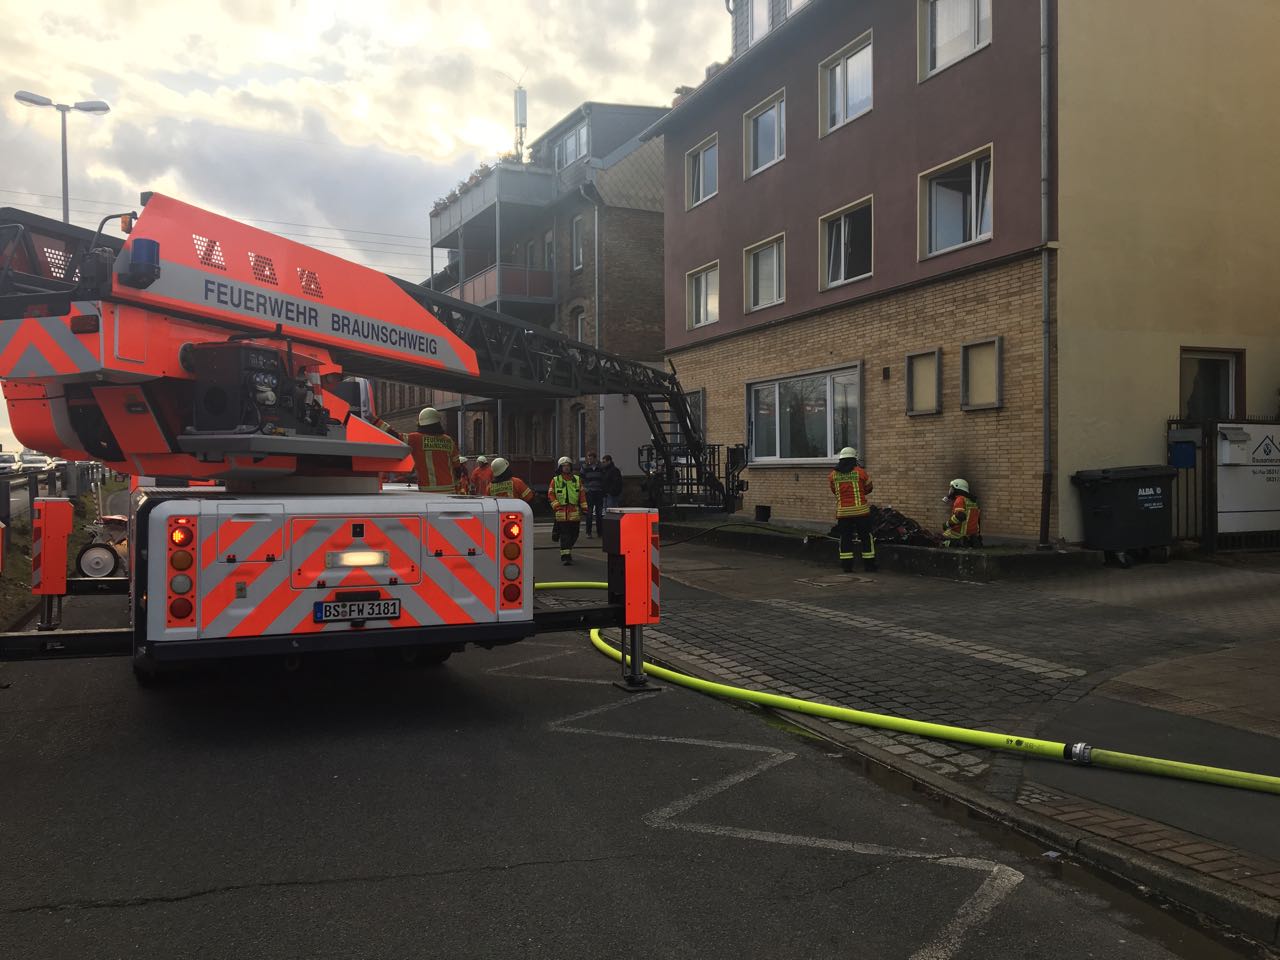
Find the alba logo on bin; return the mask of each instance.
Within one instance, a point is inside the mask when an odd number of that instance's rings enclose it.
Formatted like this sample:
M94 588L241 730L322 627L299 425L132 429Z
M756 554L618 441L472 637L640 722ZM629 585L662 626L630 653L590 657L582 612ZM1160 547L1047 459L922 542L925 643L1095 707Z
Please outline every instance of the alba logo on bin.
M1138 497L1148 497L1161 495L1161 489L1156 487L1141 487L1138 491Z

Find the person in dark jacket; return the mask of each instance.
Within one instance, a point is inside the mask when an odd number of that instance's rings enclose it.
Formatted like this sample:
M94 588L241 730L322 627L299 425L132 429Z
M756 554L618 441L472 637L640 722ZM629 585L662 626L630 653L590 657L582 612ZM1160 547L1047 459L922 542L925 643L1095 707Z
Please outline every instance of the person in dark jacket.
M581 475L586 495L587 507L585 518L587 537L593 537L593 526L599 524L602 517L604 501L604 476L603 466L598 462L594 452L588 452L581 470Z
M611 455L605 454L602 459L605 501L605 506L609 508L620 507L623 488L623 477L621 471L615 464Z

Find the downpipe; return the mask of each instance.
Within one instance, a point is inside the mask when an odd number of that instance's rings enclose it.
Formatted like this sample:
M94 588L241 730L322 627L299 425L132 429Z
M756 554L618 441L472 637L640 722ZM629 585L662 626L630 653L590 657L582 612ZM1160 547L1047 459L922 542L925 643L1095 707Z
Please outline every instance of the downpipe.
M1040 175L1042 374L1042 478L1039 541L1039 550L1050 549L1050 519L1054 481L1052 439L1051 291L1050 286L1051 256L1049 246L1051 233L1050 228L1051 193L1050 170L1050 29L1049 0L1040 0Z
M1280 777L1100 749L1084 743L1066 743L978 730L899 717L799 699L701 679L645 661L641 666L647 675L709 695L751 703L772 709L789 711L826 719L1076 764L1213 784L1280 795ZM604 582L548 582L535 584L535 590L608 589ZM591 644L601 653L622 664L623 654L604 639L597 627L590 632Z

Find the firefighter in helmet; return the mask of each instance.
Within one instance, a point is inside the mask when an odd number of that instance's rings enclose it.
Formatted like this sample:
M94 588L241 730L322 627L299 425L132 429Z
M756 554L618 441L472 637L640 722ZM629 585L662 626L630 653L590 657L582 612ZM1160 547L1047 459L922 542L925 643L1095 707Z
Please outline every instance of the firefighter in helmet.
M488 495L495 497L505 497L522 499L527 503L533 503L534 493L521 478L514 476L511 472L509 462L501 457L495 457L491 463L493 477L488 486Z
M455 464L460 452L453 438L444 432L441 414L433 406L421 409L418 419L419 430L409 434L407 441L415 466L419 492L452 493L455 488Z
M480 454L477 459L475 468L472 472L471 481L471 492L477 495L488 495L488 487L494 476L494 472L490 464L489 457Z
M578 539L581 517L587 506L585 491L582 479L574 470L572 460L564 455L557 463L557 471L548 488L548 497L555 516L555 525L552 538L559 541L562 564L573 565L572 548Z
M962 478L952 480L944 500L949 506L948 516L942 533L944 546L981 547L982 543L980 528L980 508L970 489L968 482Z
M839 553L842 569L846 572L852 572L854 564L854 538L856 533L860 546L863 570L871 572L876 569L875 550L869 499L873 484L865 469L858 464L858 452L850 446L839 451L837 467L829 474L829 487L836 500L836 525L839 536Z
M466 495L471 493L471 479L466 468L467 460L465 456L459 455L456 460L454 476L455 480L454 492L461 495Z

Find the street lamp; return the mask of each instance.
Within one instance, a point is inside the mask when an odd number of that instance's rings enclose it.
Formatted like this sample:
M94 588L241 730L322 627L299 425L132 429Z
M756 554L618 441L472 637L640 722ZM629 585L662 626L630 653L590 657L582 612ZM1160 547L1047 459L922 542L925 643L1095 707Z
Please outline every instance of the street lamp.
M72 110L99 115L108 113L110 109L106 102L99 100L80 101L70 105L57 103L47 97L26 91L19 91L14 94L15 99L27 106L38 107L53 107L61 114L61 137L63 221L69 223L68 165L67 157L67 114Z

